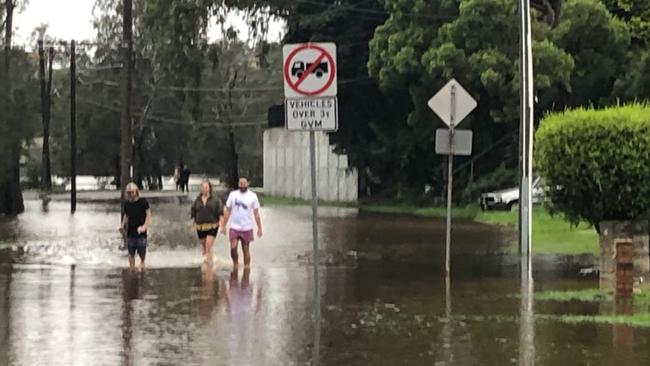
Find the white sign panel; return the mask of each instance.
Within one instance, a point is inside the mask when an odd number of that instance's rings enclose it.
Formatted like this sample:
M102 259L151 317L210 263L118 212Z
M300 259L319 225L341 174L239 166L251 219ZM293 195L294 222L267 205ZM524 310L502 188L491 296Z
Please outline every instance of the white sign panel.
M332 96L337 96L337 80L336 47L335 43L307 43L303 44L292 44L283 46L283 68L285 98L313 97Z
M316 98L289 98L285 100L285 106L286 126L287 130L294 131L336 131L338 128L338 106L336 97L318 97Z
M453 155L458 156L469 156L472 152L472 137L473 135L471 130L463 130L455 129L453 137ZM449 129L437 129L436 131L435 150L437 154L446 155L450 155L449 136Z
M477 105L476 101L455 79L451 79L448 83L437 92L428 102L428 106L441 118L443 122L449 126L451 124L452 116L453 115L454 126L457 126ZM454 97L455 110L452 112L452 93Z

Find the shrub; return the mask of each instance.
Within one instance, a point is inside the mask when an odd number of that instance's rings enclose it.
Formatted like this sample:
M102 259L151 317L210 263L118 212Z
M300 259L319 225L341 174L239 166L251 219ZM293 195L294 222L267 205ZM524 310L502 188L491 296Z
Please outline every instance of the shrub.
M608 220L629 220L641 218L650 211L650 104L632 104L626 106L603 109L577 109L549 115L542 120L535 136L535 156L536 168L547 182L553 210L561 212L574 224L584 219L598 228L599 221Z

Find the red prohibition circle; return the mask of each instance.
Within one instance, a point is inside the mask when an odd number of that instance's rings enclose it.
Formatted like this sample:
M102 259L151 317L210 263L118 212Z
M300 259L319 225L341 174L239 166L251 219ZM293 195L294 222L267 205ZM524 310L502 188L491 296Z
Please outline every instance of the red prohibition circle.
M287 57L284 66L284 76L285 80L291 89L295 91L296 93L307 96L312 96L317 95L328 89L333 82L336 74L336 66L333 57L324 49L317 45L309 44L305 44L298 47L291 51ZM303 49L315 49L321 52L328 61L331 66L331 72L328 80L322 88L312 91L303 91L291 81L289 70L291 62L294 56Z

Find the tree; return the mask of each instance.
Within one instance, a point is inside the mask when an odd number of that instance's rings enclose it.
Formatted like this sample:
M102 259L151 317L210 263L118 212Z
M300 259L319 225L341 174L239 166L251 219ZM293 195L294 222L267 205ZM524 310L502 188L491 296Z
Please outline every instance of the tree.
M634 1L622 0L603 0L603 2L611 13L619 19L623 20L629 30L630 36L630 46L627 50L626 57L622 63L625 67L625 72L621 73L615 83L612 98L629 101L636 100L646 100L650 98L650 94L647 89L647 75L649 55L648 48L650 44L650 0L638 0Z
M0 93L0 107L3 112L0 118L0 149L3 153L0 159L0 214L12 216L24 212L24 207L20 182L20 165L21 143L34 125L33 114L36 104L31 104L35 90L29 87L37 85L28 71L31 67L30 60L22 50L12 49L13 16L16 9L24 4L14 0L5 0L3 5L3 37L4 45L2 70L0 74L0 80L3 87Z
M439 192L445 184L437 168L442 166L442 158L433 153L435 129L438 125L432 121L437 120L426 105L427 100L453 76L480 102L478 108L463 124L463 128L471 128L474 132L474 151L480 152L486 149L494 149L497 159L483 160L476 167L478 175L488 173L505 162L512 168L516 167L517 145L515 138L498 143L504 136L513 135L518 117L519 97L518 66L518 28L516 3L504 0L470 0L461 2L459 6L443 1L424 2L413 0L387 0L383 3L391 15L384 24L378 27L370 46L369 72L377 78L384 90L408 89L413 109L408 118L408 125L400 134L410 133L405 138L402 159L405 163L404 171L412 172L409 179L421 193L425 184L433 184ZM553 108L547 95L569 89L573 58L549 40L550 30L546 23L534 22L534 61L536 93L542 110Z
M403 153L401 139L396 139L406 115L410 109L410 100L403 96L404 90L387 93L380 91L378 83L368 76L367 66L369 53L368 44L376 28L385 21L388 15L380 2L372 1L290 0L286 1L272 0L263 1L241 0L229 0L225 4L251 13L249 25L253 26L267 22L270 17L279 17L286 21L287 27L283 43L321 42L335 42L337 47L339 118L339 131L330 135L330 141L336 146L336 151L348 155L351 166L359 168L361 193L379 193L392 197L397 193L398 182L405 182L409 179L400 168L402 164L399 156ZM278 63L271 67L279 68Z
M627 53L630 45L630 34L625 23L613 16L599 0L572 0L565 4L563 10L563 16L558 25L552 32L552 39L555 44L572 56L575 61L575 67L571 75L571 90L562 103L568 106L607 105L610 101L615 82L620 75L625 73Z

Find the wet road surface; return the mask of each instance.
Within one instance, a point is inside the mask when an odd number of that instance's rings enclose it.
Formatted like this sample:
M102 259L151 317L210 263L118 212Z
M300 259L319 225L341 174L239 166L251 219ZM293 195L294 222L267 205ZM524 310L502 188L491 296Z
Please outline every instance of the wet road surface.
M513 234L509 229L466 222L455 222L452 262L453 275L448 298L442 272L444 257L444 222L429 219L360 213L351 209L321 208L320 320L314 313L310 210L306 207L265 207L261 210L266 236L252 244L252 269L232 272L225 237L217 238L215 268L201 266L199 245L187 226L189 205L153 204L154 222L150 231L147 268L142 274L126 271L126 253L120 249L122 239L116 230L120 218L117 206L104 204L80 204L76 214L70 217L66 202L51 202L46 213L38 201L27 201L26 213L14 220L0 220L0 365L447 365L650 365L650 329L594 324L568 324L536 315L561 313L596 314L602 309L593 304L528 302L519 279L518 262L507 245ZM534 290L597 287L597 280L576 275L585 260L567 257L537 257Z

